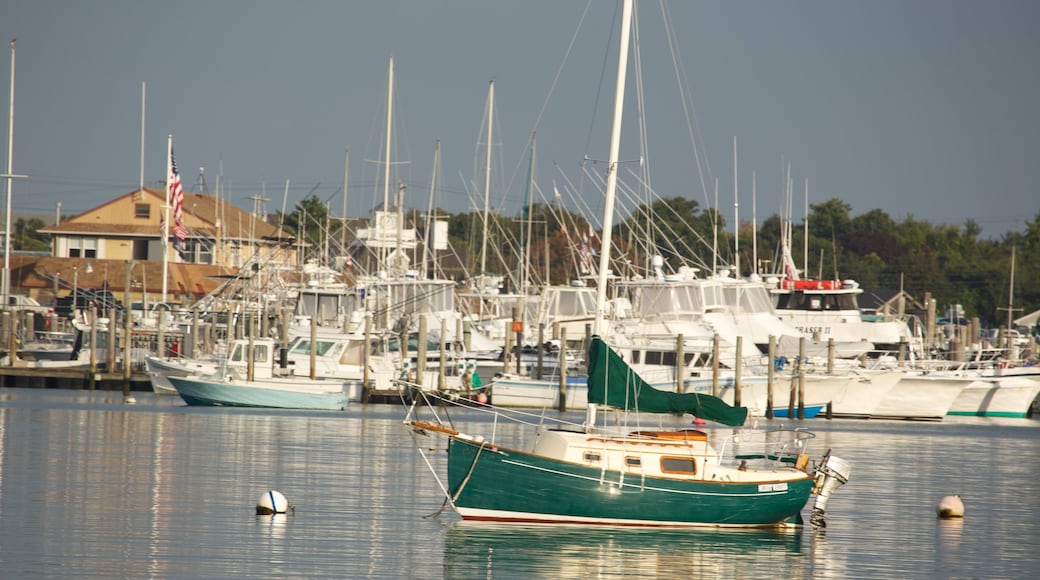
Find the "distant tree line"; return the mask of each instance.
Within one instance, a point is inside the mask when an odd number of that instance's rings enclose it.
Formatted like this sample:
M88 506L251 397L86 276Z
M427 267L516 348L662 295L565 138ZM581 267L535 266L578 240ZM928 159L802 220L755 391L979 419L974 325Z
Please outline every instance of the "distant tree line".
M791 224L789 246L797 268L807 267L802 277L855 280L867 291L902 289L919 300L929 291L936 300L940 311L958 303L969 317L977 316L991 325L1006 324L1010 289L1012 247L1015 251L1013 318L1040 307L1040 212L1027 224L1024 232L1010 232L997 239L981 238L982 228L971 218L960 226L936 225L910 216L898 222L879 208L853 217L850 204L836 198L810 205L807 229L805 218ZM482 263L489 273L507 274L512 291L520 285L519 272L527 272L527 278L538 283L565 284L596 271L600 245L597 228L580 215L555 205L535 204L514 218L491 213L485 226L482 212L451 213L435 209L434 218L447 221L451 251L438 256L439 274L462 280L479 272ZM698 269L702 276L719 267L737 267L741 275L778 273L781 262L780 249L785 220L775 214L756 226L749 221L740 223L735 241L723 215L688 198L675 197L642 205L614 227L615 255L614 274L626 276L653 276L655 255L661 256L666 273L684 266ZM299 203L291 214L281 216L287 230L303 237L313 248L321 247L323 227L331 239L339 239L325 204L314 196ZM420 236L425 236L426 216L410 209L405 215L406 226L418 228Z
M1007 323L1009 296L1013 296L1013 319L1040 307L1040 211L1027 223L1024 232L1009 232L996 239L980 237L983 228L969 218L962 226L936 225L910 216L898 222L879 208L853 217L849 203L835 198L810 206L806 241L806 219L791 224L789 245L797 268L807 267L802 276L855 280L867 291L902 289L919 300L930 291L941 311L959 303L968 317L979 317L991 326ZM461 281L478 273L484 263L489 273L506 274L510 291L518 288L522 271L532 283L565 284L593 273L598 265L599 229L579 214L555 205L535 204L514 217L490 213L486 229L482 212L451 213L437 208L431 217L448 222L450 251L437 253L438 274ZM723 215L688 198L674 197L642 205L614 226L615 274L625 276L653 276L653 255L661 256L666 273L684 266L696 268L705 276L715 268L736 265L743 276L755 271L764 274L779 272L783 218L775 214L758 225L742 221L735 241ZM285 229L303 240L311 257L328 260L347 251L334 241L343 239L344 220L333 219L326 203L313 195L297 204L291 213L275 215ZM49 252L50 237L38 232L47 225L41 218L18 218L13 225L12 248L16 251ZM415 227L425 240L427 216L413 209L405 213L406 227ZM1012 248L1015 252L1014 289L1010 289ZM330 255L318 256L328 246Z

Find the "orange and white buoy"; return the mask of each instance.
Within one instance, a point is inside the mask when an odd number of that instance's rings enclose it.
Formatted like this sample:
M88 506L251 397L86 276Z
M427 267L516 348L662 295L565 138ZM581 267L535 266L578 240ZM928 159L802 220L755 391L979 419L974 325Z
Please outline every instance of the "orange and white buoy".
M964 517L964 507L962 499L959 495L945 496L939 500L936 508L938 517L942 519L959 518Z

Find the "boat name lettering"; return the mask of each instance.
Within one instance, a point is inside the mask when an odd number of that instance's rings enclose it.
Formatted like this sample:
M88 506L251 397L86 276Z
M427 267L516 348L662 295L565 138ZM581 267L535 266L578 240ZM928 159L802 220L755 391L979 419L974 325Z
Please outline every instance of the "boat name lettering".
M766 492L787 491L788 487L787 483L783 482L779 483L760 484L758 487L759 492Z

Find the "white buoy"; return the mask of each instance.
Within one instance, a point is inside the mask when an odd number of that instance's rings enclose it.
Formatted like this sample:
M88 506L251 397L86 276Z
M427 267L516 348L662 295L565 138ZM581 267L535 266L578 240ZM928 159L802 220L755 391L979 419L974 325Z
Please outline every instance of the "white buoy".
M256 511L256 515L270 515L274 514L285 513L290 510L294 512L294 507L285 497L281 492L274 490L269 490L261 495L257 502Z
M952 495L950 496L945 496L939 500L936 508L938 517L942 519L956 518L960 518L964 517L964 506L960 495Z

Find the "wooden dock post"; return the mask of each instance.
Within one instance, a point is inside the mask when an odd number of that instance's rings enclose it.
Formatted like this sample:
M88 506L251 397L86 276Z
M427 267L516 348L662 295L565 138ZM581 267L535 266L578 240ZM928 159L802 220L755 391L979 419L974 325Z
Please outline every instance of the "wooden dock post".
M560 412L566 412L566 400L567 391L566 378L567 363L566 359L567 355L566 328L561 326L559 332L560 339L559 360L559 370L558 374L559 380L558 386L559 396L558 408Z
M538 327L537 363L535 376L538 380L542 380L543 376L544 356L544 339L545 325L543 321Z
M438 374L438 379L437 388L439 392L444 392L446 389L446 339L446 319L442 318L440 321L440 334L441 338L440 343L440 366Z
M774 418L774 390L775 368L776 344L776 337L771 334L768 338L768 351L767 374L767 399L765 415L768 420Z
M95 308L91 307L88 311L88 322L90 327L89 370L89 388L93 391L96 387L97 361L97 317Z
M719 396L719 344L720 338L718 333L713 334L712 349L712 369L713 373L712 378L712 394L715 398Z
M805 402L804 398L805 394L805 379L804 362L806 358L805 351L805 339L804 337L800 339L799 348L799 356L800 362L798 368L798 419L802 421L805 417Z
M736 348L734 372L734 406L741 406L741 377L742 355L742 341L743 337L741 335L737 335L736 340Z
M677 393L683 393L685 389L684 377L685 373L684 334L679 332L676 337L676 360L674 365L675 369L675 381Z

